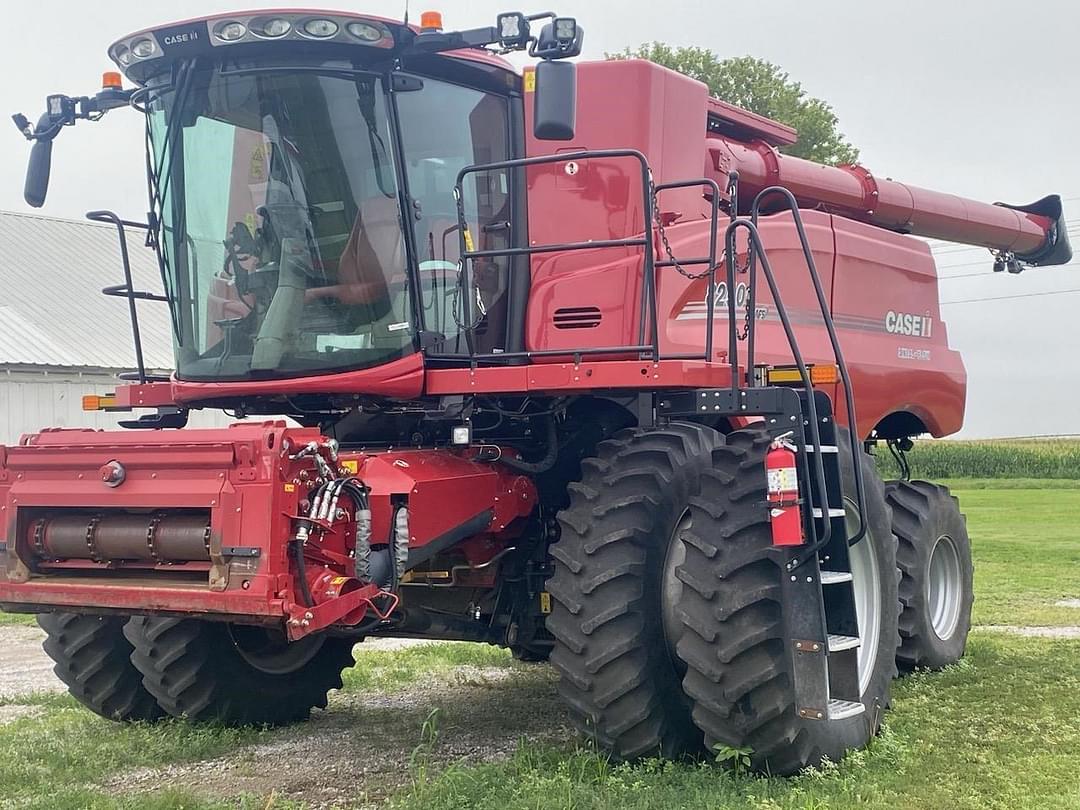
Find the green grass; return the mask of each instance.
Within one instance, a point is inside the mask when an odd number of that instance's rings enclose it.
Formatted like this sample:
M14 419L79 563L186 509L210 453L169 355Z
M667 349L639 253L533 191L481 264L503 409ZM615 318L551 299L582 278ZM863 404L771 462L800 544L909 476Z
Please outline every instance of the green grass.
M1060 599L1080 597L1080 543L1077 538L1076 519L1080 514L1080 489L1058 490L1046 489L1026 490L964 489L954 489L967 516L975 561L975 603L973 617L976 624L1048 625L1080 625L1080 610L1053 606Z
M1080 671L1076 666L1080 643L1004 638L983 634L973 637L967 659L943 673L919 674L897 683L894 708L884 732L866 751L853 753L838 764L792 779L735 776L714 767L653 761L634 766L614 765L597 754L565 748L541 749L524 743L508 762L472 767L462 764L413 787L392 803L398 810L535 810L647 810L660 807L747 810L819 810L864 809L951 810L1054 810L1080 807Z
M394 651L365 651L359 655L357 665L343 675L345 691L393 693L417 682L448 673L463 666L485 668L511 666L513 660L509 651L488 645L463 643L447 643L416 646Z
M0 726L0 793L4 807L51 808L62 810L88 807L125 806L91 786L104 776L125 769L201 759L219 755L246 743L255 742L266 733L255 729L236 730L210 725L197 726L175 721L152 724L115 724L92 715L68 696L31 696L7 703L37 706L39 711ZM139 806L170 807L168 796L153 800L159 803Z
M254 728L236 730L214 725L196 726L177 721L154 724L120 725L94 716L65 694L38 693L0 699L0 706L27 706L35 710L27 716L0 725L0 807L70 810L85 808L145 808L149 810L214 810L237 807L266 809L267 797L226 797L212 802L182 789L171 789L147 795L113 796L96 785L107 776L141 767L157 767L212 758L266 740L272 732ZM513 662L507 650L476 644L432 644L395 651L368 651L358 656L358 664L345 674L345 691L391 693L464 667L524 667ZM271 810L287 810L301 805L275 798Z
M37 626L36 618L33 614L15 613L11 613L0 611L0 625L12 625Z
M947 478L984 478L1080 479L1080 439L966 441L922 439L915 442L915 448L907 454L914 477L935 480ZM879 470L885 478L898 478L898 470L888 450L881 445L876 452Z
M953 489L974 490L992 489L1001 491L1041 489L1046 490L1075 490L1080 489L1080 478L1074 479L1003 478L944 478L932 480L938 481Z

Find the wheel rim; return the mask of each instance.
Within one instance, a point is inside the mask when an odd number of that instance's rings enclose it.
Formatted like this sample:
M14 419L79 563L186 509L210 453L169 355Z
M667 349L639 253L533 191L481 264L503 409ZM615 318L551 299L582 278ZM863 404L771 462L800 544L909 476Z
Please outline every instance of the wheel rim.
M857 663L860 697L866 692L874 673L877 657L881 626L882 598L879 566L873 546L873 540L867 527L867 532L859 542L849 548L849 557L860 642L857 652ZM858 513L853 503L845 498L846 524L849 537L853 534L858 524Z
M320 650L325 639L323 635L308 636L296 642L290 642L283 633L259 627L236 625L228 625L228 632L233 645L243 660L258 671L273 675L283 675L292 673L304 667Z
M946 640L952 637L959 623L961 608L962 579L959 555L954 541L949 535L943 535L937 539L931 552L927 582L927 598L932 629L939 639Z
M678 521L669 540L663 568L661 588L661 615L663 629L669 655L674 666L680 671L685 667L676 654L676 644L682 629L682 623L676 609L682 592L683 585L676 575L676 570L685 562L686 550L682 536L691 524L690 514L688 510Z

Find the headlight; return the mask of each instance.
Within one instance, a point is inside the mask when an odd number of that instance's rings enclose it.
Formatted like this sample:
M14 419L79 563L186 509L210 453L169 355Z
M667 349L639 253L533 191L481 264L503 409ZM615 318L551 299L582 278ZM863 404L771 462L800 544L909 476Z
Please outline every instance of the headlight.
M214 32L216 37L227 42L231 42L241 39L247 32L246 27L241 23L233 21L223 23L217 26Z
M350 22L346 27L349 33L357 38L367 42L377 42L382 38L383 34L381 30L374 26L363 22Z
M280 18L275 18L269 20L262 24L260 33L264 36L270 38L277 38L285 35L291 30L292 26L288 20Z
M134 42L131 47L131 52L135 57L142 58L146 58L150 56L154 53L155 47L153 41L147 38L143 38Z
M115 49L114 54L115 58L121 65L126 66L130 64L132 57L130 50L124 46L120 46Z
M577 35L577 24L575 18L556 18L554 22L554 34L557 41L561 44L569 44L573 42Z
M326 38L334 36L339 31L339 26L335 22L325 19L314 19L306 22L303 27L304 32L313 37L320 38Z

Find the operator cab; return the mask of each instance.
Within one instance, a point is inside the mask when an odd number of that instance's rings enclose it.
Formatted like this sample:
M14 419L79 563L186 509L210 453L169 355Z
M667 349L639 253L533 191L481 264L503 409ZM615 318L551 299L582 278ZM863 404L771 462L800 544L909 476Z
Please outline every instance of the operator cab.
M174 332L177 379L195 381L238 381L301 377L380 366L425 349L441 355L466 354L465 342L490 354L520 349L524 336L524 286L515 313L509 294L515 273L527 284L527 258L501 254L473 265L469 285L461 283L461 249L505 251L525 233L523 175L508 168L459 175L465 168L524 156L523 79L487 47L529 50L547 60L580 53L581 33L568 17L548 23L538 38L529 34L529 21L555 15L501 15L497 27L443 33L439 15L425 14L420 29L378 18L342 13L267 11L216 16L138 32L113 44L108 54L138 87L133 92L112 88L117 99L50 97L50 112L35 127L20 127L36 145L27 184L27 200L43 203L51 142L61 127L129 102L146 115L151 239L158 250Z
M393 56L394 34L385 22L332 17L304 19L230 17L201 23L216 46L192 58L179 57L147 79L140 99L147 110L162 253L177 335L177 376L184 380L232 380L309 375L381 365L418 350L420 309L427 343L454 352L461 330L457 277L460 238L453 189L459 171L467 165L511 159L510 107L521 104L519 79L494 59L444 68L447 57L422 57L416 70ZM471 232L492 250L508 246L509 229L495 226L511 220L509 172L473 176L465 218ZM482 305L490 315L485 331L496 349L505 345L505 270L496 267ZM113 47L117 58L137 51L138 40Z

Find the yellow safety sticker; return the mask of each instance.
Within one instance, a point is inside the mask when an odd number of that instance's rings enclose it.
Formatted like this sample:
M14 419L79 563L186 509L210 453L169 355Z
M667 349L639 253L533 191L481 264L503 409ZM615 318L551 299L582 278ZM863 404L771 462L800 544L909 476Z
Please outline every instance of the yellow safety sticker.
M524 92L534 92L536 83L535 69L526 69L523 73L523 78Z
M358 470L358 459L345 459L340 462L342 468L353 474L357 474Z
M266 154L265 148L261 145L252 150L249 167L249 177L252 182L264 181L266 178L265 164Z
M350 578L343 576L334 577L331 581L331 586L339 586L348 582Z
M474 250L474 244L471 232L467 227L464 231L464 238L466 250L470 252Z
M292 483L286 483L284 486L284 491L287 493L292 493L296 491L296 485Z
M542 614L551 614L551 597L549 593L545 591L546 592L540 592L540 608Z
M791 467L789 468L777 468L767 470L767 490L771 493L796 491L798 488L797 468Z

